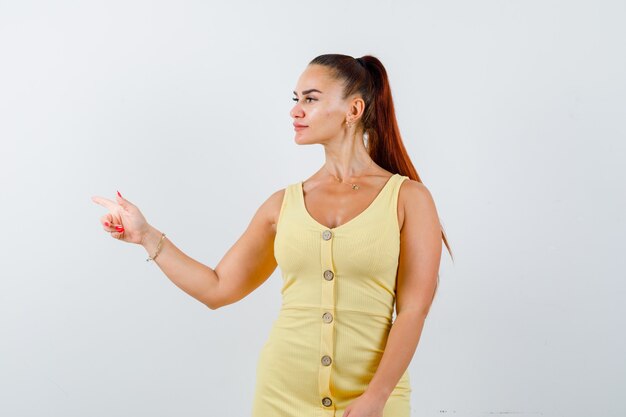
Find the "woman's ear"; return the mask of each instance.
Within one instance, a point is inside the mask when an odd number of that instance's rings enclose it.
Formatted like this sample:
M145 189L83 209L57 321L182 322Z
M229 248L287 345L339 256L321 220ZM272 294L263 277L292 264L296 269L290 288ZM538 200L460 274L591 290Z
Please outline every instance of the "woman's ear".
M353 98L350 105L349 112L347 118L351 119L356 121L362 117L364 111L365 105L364 100L360 96L356 96L358 97Z

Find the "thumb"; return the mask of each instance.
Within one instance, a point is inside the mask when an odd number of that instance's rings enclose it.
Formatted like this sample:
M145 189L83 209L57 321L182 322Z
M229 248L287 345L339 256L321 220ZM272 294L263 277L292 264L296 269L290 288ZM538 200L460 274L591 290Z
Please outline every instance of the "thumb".
M119 191L117 191L117 198L116 196L117 201L120 205L121 206L126 209L132 206L132 204L121 195Z

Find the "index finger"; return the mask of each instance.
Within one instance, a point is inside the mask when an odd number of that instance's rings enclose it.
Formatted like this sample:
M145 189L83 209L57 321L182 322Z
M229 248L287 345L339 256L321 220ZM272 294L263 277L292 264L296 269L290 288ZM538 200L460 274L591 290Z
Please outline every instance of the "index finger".
M91 198L93 202L94 202L112 211L120 206L117 203L113 201L102 197L96 196L92 196Z

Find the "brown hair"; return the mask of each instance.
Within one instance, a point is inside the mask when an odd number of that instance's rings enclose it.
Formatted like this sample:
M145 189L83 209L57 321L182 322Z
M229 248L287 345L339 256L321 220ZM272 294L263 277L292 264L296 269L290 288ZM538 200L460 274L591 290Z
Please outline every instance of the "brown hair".
M418 182L422 182L404 146L397 123L390 86L385 68L379 59L369 54L357 59L347 55L335 54L325 54L316 57L309 64L321 65L329 68L335 78L344 81L344 98L359 92L365 103L365 107L361 122L364 130L367 134L369 156L380 166L391 172L396 172ZM452 259L454 258L442 225L442 238Z

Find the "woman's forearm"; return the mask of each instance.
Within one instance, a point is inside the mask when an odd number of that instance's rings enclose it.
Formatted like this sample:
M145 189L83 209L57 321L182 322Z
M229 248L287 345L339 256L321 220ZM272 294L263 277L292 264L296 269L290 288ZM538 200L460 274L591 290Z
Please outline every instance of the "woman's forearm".
M368 395L372 395L386 402L402 375L407 369L416 350L423 328L425 320L425 316L419 314L407 313L400 313L396 318L391 328L385 349L378 368L373 377L366 391Z
M165 237L162 243L161 249L157 257L153 260L170 280L177 286L191 296L213 309L215 305L214 300L218 283L218 277L215 271L211 268L199 262L188 256L179 249L166 237ZM150 257L154 256L156 250L161 238L161 232L150 225L149 231L144 237L141 244L146 250Z

